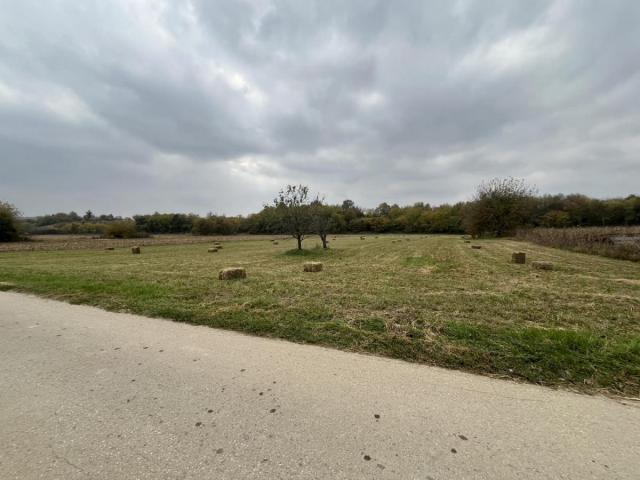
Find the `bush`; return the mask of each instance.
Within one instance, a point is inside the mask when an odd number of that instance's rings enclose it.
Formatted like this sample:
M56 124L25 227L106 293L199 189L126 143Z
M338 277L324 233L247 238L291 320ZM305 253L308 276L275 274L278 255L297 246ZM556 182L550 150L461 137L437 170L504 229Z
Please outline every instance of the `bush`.
M230 235L239 233L242 220L238 217L215 216L215 215L210 214L206 217L202 218L196 218L193 222L192 234L196 235Z
M69 225L66 225L61 229L63 233L92 234L104 234L107 229L107 225L103 224L95 223L89 223L85 222L83 223L73 223Z
M123 239L130 238L140 238L149 237L148 233L137 230L135 222L129 220L125 220L112 223L107 226L104 236L107 238L119 238Z
M21 240L20 229L18 218L19 212L13 205L4 202L0 202L0 242L9 242Z
M535 190L527 185L524 180L512 178L500 179L496 178L486 183L482 183L478 188L474 200L466 207L464 222L467 233L476 236L487 234L499 237L512 233L519 227L525 226L531 222L534 204Z
M169 213L156 213L149 215L137 215L133 217L138 230L150 233L165 234L175 234L190 233L193 227L194 222L198 216L191 214Z

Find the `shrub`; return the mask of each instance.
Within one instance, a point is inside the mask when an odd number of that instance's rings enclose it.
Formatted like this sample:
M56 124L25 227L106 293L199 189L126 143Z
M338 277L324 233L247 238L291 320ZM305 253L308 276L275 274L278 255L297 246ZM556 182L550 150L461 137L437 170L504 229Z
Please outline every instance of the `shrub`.
M0 242L9 242L21 240L20 229L18 218L19 212L13 205L4 202L0 202Z
M130 238L143 238L149 236L146 232L142 232L136 229L136 225L133 221L127 220L112 223L107 226L104 236L107 238L119 238L123 239Z

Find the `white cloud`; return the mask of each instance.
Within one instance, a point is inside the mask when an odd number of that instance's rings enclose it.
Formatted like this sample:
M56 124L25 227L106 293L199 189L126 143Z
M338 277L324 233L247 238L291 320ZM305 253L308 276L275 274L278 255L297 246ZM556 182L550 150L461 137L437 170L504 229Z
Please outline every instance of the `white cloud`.
M381 105L385 101L384 96L380 92L374 91L367 91L356 94L356 99L359 105L363 108L367 109L376 107Z
M399 4L361 2L193 0L87 2L22 0L0 6L0 191L28 214L71 208L129 214L157 209L246 213L257 209L285 183L306 183L333 202L349 197L369 207L381 203L443 202L465 199L483 178L512 175L538 182L541 191L582 192L595 195L625 195L638 189L639 165L640 91L640 3L630 0L615 2L534 0L520 3L507 0L410 1Z

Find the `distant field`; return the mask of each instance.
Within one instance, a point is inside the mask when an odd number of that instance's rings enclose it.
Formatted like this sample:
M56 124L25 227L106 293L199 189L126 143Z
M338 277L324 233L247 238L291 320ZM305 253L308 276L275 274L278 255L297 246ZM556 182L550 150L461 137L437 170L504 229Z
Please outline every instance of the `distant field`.
M132 255L128 248L6 252L0 254L0 282L14 283L5 287L118 311L125 311L264 335L405 359L550 385L558 385L588 391L606 391L629 396L640 396L640 263L609 259L507 240L478 241L483 249L475 250L457 236L399 236L391 235L361 239L357 236L339 236L328 253L315 248L316 238L307 239L305 255L290 254L295 242L287 239L274 246L268 239L223 239L223 250L207 254L207 244L145 245L145 239L132 242L143 245L142 255ZM218 281L218 270L231 266L246 266L247 280ZM319 273L303 273L302 262L309 260L323 261L325 269ZM554 261L556 271L543 271L531 269L530 260ZM513 250L528 252L527 265L510 264L510 257Z
M205 243L228 238L224 236L197 236L185 234L158 234L147 238L125 239L116 239L100 238L90 235L32 235L28 241L9 243L0 243L0 252L15 251L38 251L61 250L92 249L98 249L110 247L119 248L124 248L136 245L142 246L163 245L180 245ZM233 240L247 240L284 238L280 235L236 235Z

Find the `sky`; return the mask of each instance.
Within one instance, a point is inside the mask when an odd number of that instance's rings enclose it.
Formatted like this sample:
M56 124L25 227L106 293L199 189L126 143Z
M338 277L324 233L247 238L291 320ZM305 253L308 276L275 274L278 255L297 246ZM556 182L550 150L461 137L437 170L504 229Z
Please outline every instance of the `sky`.
M284 1L256 0L50 0L0 0L0 200L12 202L26 215L75 210L128 215L153 211L240 214L258 211L286 184L305 184L333 204L348 198L367 208L385 202L405 205L420 201L435 204L468 200L481 180L511 176L525 179L542 193L581 193L601 198L640 193L640 1L634 0L516 1L512 0Z

